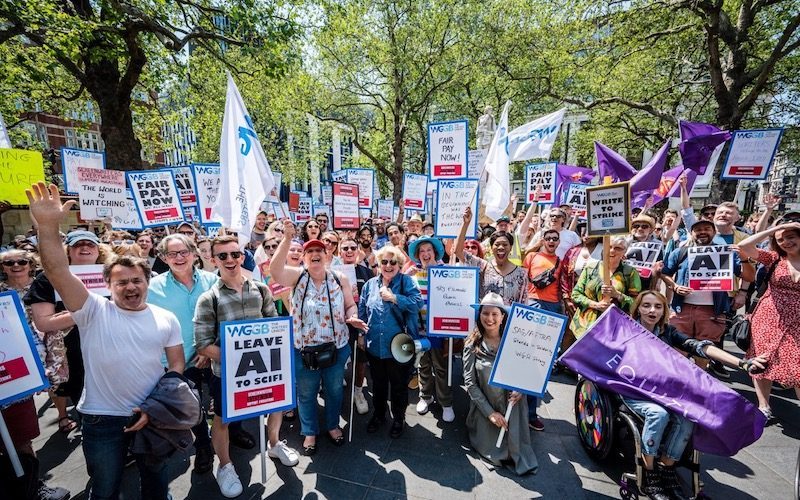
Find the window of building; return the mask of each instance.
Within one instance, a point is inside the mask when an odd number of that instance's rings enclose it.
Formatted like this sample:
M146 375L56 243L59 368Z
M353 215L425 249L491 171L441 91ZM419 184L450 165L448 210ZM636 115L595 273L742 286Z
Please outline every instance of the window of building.
M65 131L65 135L67 147L74 148L98 151L104 151L104 145L99 133L92 131L81 131L76 129L68 128Z

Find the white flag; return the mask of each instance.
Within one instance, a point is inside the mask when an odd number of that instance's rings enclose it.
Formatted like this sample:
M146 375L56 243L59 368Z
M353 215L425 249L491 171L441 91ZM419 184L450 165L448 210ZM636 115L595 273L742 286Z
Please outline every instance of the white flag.
M0 115L0 148L12 148L11 142L9 137L7 131L5 123L1 114Z
M504 106L499 124L488 152L484 167L485 171L488 176L483 198L485 206L485 215L496 221L504 213L510 201L510 195L508 133L508 111L512 101L507 101Z
M226 100L220 146L220 176L221 182L218 196L211 213L211 218L223 226L238 232L240 245L249 244L252 228L261 204L276 185L270 167L237 87L230 74L228 74Z
M510 161L522 161L537 158L548 159L561 125L566 109L566 107L555 112L536 119L511 131L508 135L508 146Z

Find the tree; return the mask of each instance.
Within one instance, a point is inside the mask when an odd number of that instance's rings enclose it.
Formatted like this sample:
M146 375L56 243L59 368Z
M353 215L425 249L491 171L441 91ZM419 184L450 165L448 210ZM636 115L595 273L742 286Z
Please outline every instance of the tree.
M39 98L51 97L62 101L73 101L90 97L99 109L102 135L110 168L143 169L141 158L142 145L136 134L134 110L138 105L155 109L160 85L173 68L181 69L180 60L186 50L205 50L224 61L226 47L243 47L266 52L274 56L273 65L277 69L285 64L286 52L276 50L297 34L294 24L279 5L239 0L225 3L223 8L207 0L188 0L133 2L126 0L103 0L96 2L81 0L33 0L18 2L3 0L0 5L0 45L23 69L18 82L39 90ZM45 99L44 106L50 106L49 99Z

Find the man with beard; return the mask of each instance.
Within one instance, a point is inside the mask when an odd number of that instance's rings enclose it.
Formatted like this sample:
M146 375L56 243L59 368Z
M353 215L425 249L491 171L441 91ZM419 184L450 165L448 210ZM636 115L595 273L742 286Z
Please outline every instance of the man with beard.
M407 222L407 234L411 235L422 236L422 231L423 221L418 213L414 213L411 217Z
M361 258L359 265L367 268L374 275L377 271L378 265L375 259L372 246L373 244L374 230L368 225L362 225L357 234L357 239L360 249Z
M640 275L642 290L649 290L653 281L653 275L659 272L662 265L658 263L663 260L663 253L660 239L654 235L655 224L655 219L645 214L641 214L631 221L631 233L628 237L629 246L627 253L626 258L631 258L631 254L638 251L630 245L636 243L657 243L659 247L658 255L654 264L651 275L647 277L643 277Z
M373 233L374 241L374 250L377 250L383 247L389 241L388 236L386 233L386 225L384 219L378 218L373 220L374 235Z
M556 250L556 255L562 259L568 250L574 246L581 244L582 240L575 232L565 228L567 217L566 213L559 208L553 208L548 212L547 217L549 224L548 229L553 229L559 232L559 244ZM543 233L541 231L534 236L532 243L537 244Z

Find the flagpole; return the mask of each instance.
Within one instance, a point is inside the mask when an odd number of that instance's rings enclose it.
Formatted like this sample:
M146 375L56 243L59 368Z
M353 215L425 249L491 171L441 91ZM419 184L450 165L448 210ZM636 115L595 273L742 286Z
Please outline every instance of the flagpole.
M605 285L610 286L610 256L609 258L610 250L610 236L606 235L607 236L603 236L603 271L602 275L603 281ZM603 185L608 185L612 184L612 176L605 176L603 180Z

